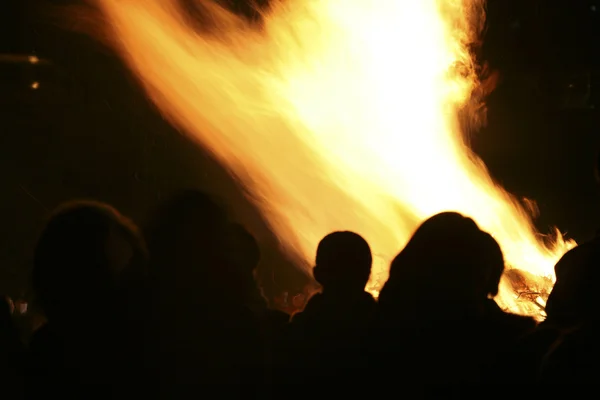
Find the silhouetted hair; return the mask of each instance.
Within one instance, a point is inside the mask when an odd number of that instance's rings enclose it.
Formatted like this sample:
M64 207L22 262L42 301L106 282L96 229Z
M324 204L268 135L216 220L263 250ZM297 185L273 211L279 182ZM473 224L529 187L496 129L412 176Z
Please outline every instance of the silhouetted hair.
M370 248L366 240L356 233L346 231L330 233L322 239L318 246L316 256L316 265L313 271L315 279L327 290L327 288L339 288L364 289L368 281L371 272L372 260L372 256Z
M231 255L231 241L228 235L229 221L225 209L210 195L194 189L188 189L175 194L160 205L146 231L153 273L157 284L163 293L171 293L171 297L180 296L190 296L199 301L201 297L206 300L217 296L221 298L236 299L245 295L240 288L247 281L246 276L242 279Z
M73 201L65 204L56 209L45 226L38 240L35 251L32 275L32 283L41 307L49 317L59 308L78 302L84 302L97 295L103 296L109 290L118 287L122 278L130 273L130 269L142 268L146 257L145 247L140 235L134 224L109 205L92 201ZM130 249L123 249L121 244L117 244L116 238L123 239Z
M381 292L379 299L383 307L390 303L400 307L404 301L423 305L428 302L449 301L454 298L469 296L475 297L475 291L485 279L480 252L476 251L480 241L481 231L472 219L455 212L442 212L428 219L419 226L405 247L392 262L389 278Z
M192 233L202 235L206 237L199 240L214 236L215 230L224 227L227 217L225 210L214 198L206 193L193 189L187 189L174 194L158 207L145 231L148 244L151 253L163 248L169 248L172 243L178 241L182 235ZM154 257L155 253L150 255Z
M600 249L597 238L590 242L581 244L564 254L555 266L556 281L546 303L545 309L547 316L547 320L555 323L567 325L575 325L580 324L584 321L597 317L600 306L600 300L596 294L597 288L600 281Z

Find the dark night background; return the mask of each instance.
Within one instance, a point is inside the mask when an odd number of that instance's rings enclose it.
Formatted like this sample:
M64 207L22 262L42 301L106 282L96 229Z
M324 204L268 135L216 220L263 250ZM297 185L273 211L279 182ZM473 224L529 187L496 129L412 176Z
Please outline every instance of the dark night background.
M208 190L227 200L239 219L248 224L268 250L261 278L270 291L291 287L298 278L277 252L277 243L253 208L245 202L236 185L223 170L161 119L117 58L85 35L79 34L55 17L53 7L77 3L69 0L9 0L0 10L0 54L34 54L51 62L32 66L4 56L0 64L0 218L0 291L13 295L25 289L31 260L31 250L46 213L62 201L74 198L93 198L110 202L140 224L161 198L178 188L196 187ZM537 226L545 233L553 224L580 242L595 233L600 215L600 201L594 182L593 165L599 142L597 132L599 122L598 77L600 26L600 3L586 0L488 0L488 25L481 56L501 76L498 86L488 99L488 126L473 136L473 147L483 158L495 178L512 193L537 200L541 213ZM37 90L30 89L31 82L40 82Z

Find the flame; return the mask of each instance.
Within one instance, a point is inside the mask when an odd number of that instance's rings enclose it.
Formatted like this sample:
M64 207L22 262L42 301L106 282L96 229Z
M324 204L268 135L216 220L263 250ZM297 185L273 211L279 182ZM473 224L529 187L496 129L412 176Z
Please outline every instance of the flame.
M545 245L526 210L509 194L493 182L482 162L466 147L458 114L472 111L479 83L468 47L477 40L484 17L482 0L299 0L275 3L265 15L264 23L259 28L206 1L199 1L211 18L210 29L192 29L173 0L96 0L106 19L110 34L125 60L140 79L150 97L164 113L174 123L222 162L243 184L286 250L308 269L312 264L317 243L326 233L343 228L361 233L371 244L376 260L369 288L375 295L387 278L388 263L406 243L418 223L436 213L452 209L472 217L501 244L508 264L526 272L531 285L549 291L553 282L553 267L558 258L576 243L566 240L557 232L550 245ZM540 313L534 301L526 301L505 278L497 301L507 309L534 316Z

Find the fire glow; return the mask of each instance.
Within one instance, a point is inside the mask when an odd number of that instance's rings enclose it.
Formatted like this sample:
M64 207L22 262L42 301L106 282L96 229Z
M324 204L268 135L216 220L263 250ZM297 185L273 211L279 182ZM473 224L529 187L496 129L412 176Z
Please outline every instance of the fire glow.
M261 26L253 25L207 1L200 1L212 25L200 33L188 24L175 0L96 0L106 19L109 32L123 58L139 78L153 102L176 125L216 157L244 186L287 252L308 269L312 265L316 246L324 235L335 230L354 230L370 242L376 259L369 288L375 294L387 278L389 264L421 221L436 213L452 209L473 218L501 244L508 265L527 272L525 285L541 293L552 288L554 263L574 242L565 241L558 232L551 240L541 240L525 207L492 181L483 163L466 146L458 114L467 115L480 105L474 100L480 85L468 47L478 39L484 17L483 0L290 0L272 5ZM515 291L509 279L504 279L497 301L508 310L537 316L539 307Z

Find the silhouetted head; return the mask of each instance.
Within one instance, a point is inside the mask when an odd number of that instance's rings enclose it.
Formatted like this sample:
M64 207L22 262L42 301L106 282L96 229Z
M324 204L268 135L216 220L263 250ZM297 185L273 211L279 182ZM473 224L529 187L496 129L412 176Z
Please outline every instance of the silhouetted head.
M555 266L556 281L547 301L546 310L548 321L566 327L576 326L588 320L600 317L600 299L596 294L600 279L600 247L597 238L592 242L583 244L571 250L564 255Z
M220 243L223 236L227 220L225 211L210 195L196 190L185 190L175 194L161 204L154 214L146 231L146 235L150 252L153 259L162 262L170 261L170 263L188 260L188 264L192 264L211 256L215 243ZM172 268L164 264L165 268Z
M173 296L214 297L218 292L220 298L230 297L235 291L239 291L239 280L230 255L229 222L225 210L208 194L195 190L186 190L175 194L159 206L146 232L151 259L155 272L158 276L158 283Z
M93 313L99 311L112 301L116 291L126 284L127 280L144 273L146 256L144 244L134 224L113 208L105 204L87 201L76 201L60 206L53 214L40 235L35 251L32 281L39 302L50 321L83 312Z
M316 257L316 264L313 270L314 277L323 287L325 291L363 291L369 279L372 265L372 256L370 248L367 242L359 235L352 232L345 231L341 232L334 232L324 237L318 245Z
M393 261L390 270L390 276L381 292L379 300L382 306L393 304L397 307L438 307L451 304L466 304L479 300L487 277L482 264L486 262L481 250L482 242L481 231L473 220L454 212L444 212L430 218L421 224L405 247Z

